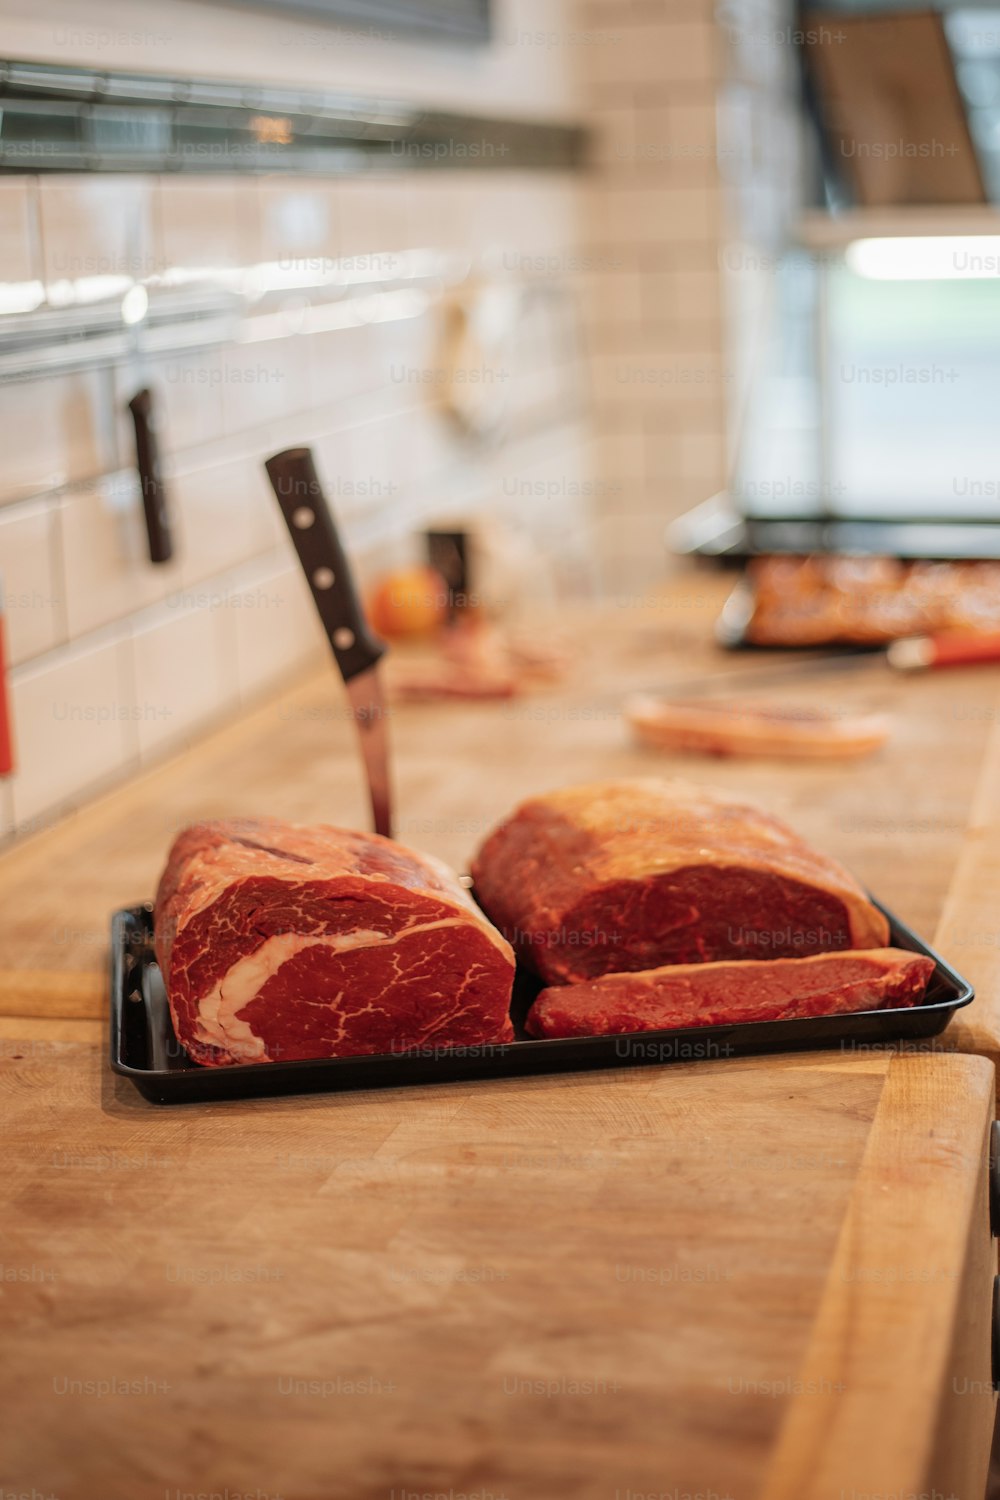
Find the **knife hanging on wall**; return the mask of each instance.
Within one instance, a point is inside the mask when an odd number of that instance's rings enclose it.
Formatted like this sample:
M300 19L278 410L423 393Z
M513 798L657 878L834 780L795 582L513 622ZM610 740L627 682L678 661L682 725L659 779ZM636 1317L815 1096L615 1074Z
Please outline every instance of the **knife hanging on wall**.
M315 469L311 449L303 447L284 450L268 459L265 466L348 693L358 733L370 792L375 832L391 838L391 809L386 712L377 666L387 647L371 631L364 616L345 551Z
M128 403L135 429L136 464L140 485L150 561L156 565L170 561L173 555L173 544L167 494L162 473L157 435L157 411L152 388L144 387L136 393Z

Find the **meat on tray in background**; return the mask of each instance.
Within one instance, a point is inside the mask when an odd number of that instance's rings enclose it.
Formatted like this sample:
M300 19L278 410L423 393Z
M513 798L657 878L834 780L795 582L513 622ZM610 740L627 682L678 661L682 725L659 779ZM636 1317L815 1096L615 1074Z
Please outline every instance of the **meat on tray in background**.
M472 903L455 875L441 862L376 835L324 826L308 827L262 818L206 822L184 829L174 842L157 892L154 919L156 949L177 1038L196 1062L215 1065L379 1053L505 1041L512 1037L509 1008L515 962L510 947Z
M440 629L420 653L408 655L400 652L390 661L387 678L390 695L397 700L417 702L452 699L514 698L557 681L567 672L568 654L557 644L537 642L471 611Z
M547 988L538 996L526 1019L527 1034L547 1038L616 1034L813 1017L910 1006L922 998L935 965L931 958L897 949L886 948L794 958L667 966L636 973L614 973L587 982Z
M509 937L520 960L550 983L573 982L615 972L728 959L805 956L814 952L885 947L889 926L855 879L835 860L814 850L779 819L757 807L682 781L651 778L592 784L558 790L522 803L485 841L471 864L477 898L492 921Z
M746 644L765 646L884 645L902 637L957 631L988 633L1000 631L1000 563L984 561L952 562L906 562L889 558L855 556L766 556L749 562L745 583L749 593L742 639Z
M388 690L397 701L423 702L514 698L560 681L569 666L570 652L559 639L557 592L550 567L529 538L512 526L481 518L463 525L437 527L427 533L428 563L382 572L369 586L368 609L374 628L398 648L388 666Z
M783 759L847 759L870 754L885 743L891 731L891 719L882 713L845 713L835 708L794 706L737 701L673 700L650 694L636 694L624 701L624 713L638 741L654 749L717 756L765 757Z

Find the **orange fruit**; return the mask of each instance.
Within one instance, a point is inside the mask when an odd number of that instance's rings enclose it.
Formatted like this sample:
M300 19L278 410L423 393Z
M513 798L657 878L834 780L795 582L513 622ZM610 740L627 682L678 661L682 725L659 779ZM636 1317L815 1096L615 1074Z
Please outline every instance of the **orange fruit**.
M368 596L367 609L369 622L376 633L390 639L423 636L432 632L446 619L448 606L448 586L443 576L430 566L416 566L389 572L376 581Z

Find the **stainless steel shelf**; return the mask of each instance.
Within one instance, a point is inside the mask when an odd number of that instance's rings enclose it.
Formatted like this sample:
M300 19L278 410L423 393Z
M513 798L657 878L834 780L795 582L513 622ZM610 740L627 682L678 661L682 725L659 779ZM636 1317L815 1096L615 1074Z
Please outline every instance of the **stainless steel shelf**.
M349 174L377 171L571 169L582 165L586 138L582 128L569 124L430 111L403 101L262 85L9 61L0 63L0 172L268 172Z

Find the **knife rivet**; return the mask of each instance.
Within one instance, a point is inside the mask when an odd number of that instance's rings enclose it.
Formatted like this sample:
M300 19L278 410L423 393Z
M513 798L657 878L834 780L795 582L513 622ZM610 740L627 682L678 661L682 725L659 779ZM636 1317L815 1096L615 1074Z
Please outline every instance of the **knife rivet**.
M333 640L335 645L338 649L345 650L349 649L355 642L355 636L353 631L347 627L340 627L334 633Z
M301 506L296 508L292 515L292 520L297 529L305 530L312 526L315 520L315 512L310 508L306 506Z
M323 590L329 589L334 584L334 573L329 567L321 567L313 571L312 580L316 588Z

